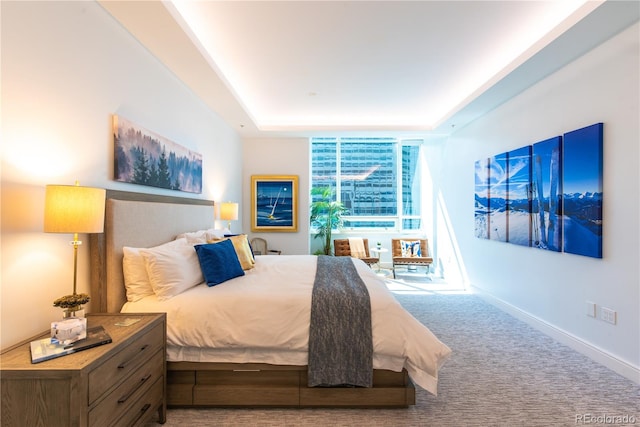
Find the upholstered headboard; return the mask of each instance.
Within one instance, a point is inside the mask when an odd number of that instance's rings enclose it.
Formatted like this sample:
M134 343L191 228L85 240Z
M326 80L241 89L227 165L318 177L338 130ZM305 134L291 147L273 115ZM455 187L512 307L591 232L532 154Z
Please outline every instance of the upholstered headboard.
M122 263L124 246L139 247L153 247L171 240L179 233L214 228L214 213L212 201L113 191L107 190L104 233L91 235L91 312L119 312L126 299Z

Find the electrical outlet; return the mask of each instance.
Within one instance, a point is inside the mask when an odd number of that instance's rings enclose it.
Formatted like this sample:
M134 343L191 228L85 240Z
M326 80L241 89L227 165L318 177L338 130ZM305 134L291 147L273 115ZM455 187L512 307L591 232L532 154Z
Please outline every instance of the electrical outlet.
M605 307L601 307L601 319L604 321L614 325L617 323L617 312L611 309Z
M596 316L596 305L595 303L590 301L586 301L586 314L587 316L595 318Z

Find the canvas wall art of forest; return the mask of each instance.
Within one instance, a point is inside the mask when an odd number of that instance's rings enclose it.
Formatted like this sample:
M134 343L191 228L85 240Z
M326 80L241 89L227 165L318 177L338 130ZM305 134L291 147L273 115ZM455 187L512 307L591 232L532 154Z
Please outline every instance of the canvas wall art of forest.
M113 120L114 148L114 180L124 182L200 194L202 190L202 155L192 151L168 139L146 129L120 116L114 115Z

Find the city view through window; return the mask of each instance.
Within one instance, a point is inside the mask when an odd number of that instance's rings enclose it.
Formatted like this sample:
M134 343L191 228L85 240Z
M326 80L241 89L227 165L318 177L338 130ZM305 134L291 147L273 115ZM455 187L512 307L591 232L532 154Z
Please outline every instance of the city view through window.
M311 181L312 188L329 187L333 189L337 201L341 201L348 210L344 217L343 229L410 230L419 230L421 225L420 160L420 149L422 140L402 140L394 138L320 137L312 138ZM312 196L312 201L319 196Z

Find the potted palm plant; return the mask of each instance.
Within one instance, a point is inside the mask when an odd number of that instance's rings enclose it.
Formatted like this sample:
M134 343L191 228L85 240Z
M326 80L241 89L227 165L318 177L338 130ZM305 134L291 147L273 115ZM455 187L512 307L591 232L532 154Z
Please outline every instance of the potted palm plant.
M311 189L312 201L315 196L320 196L311 203L310 212L310 220L311 226L317 231L313 238L321 238L323 242L322 250L318 250L316 254L331 255L332 230L341 228L343 222L342 215L348 211L341 202L335 201L335 191L330 187L317 187Z

